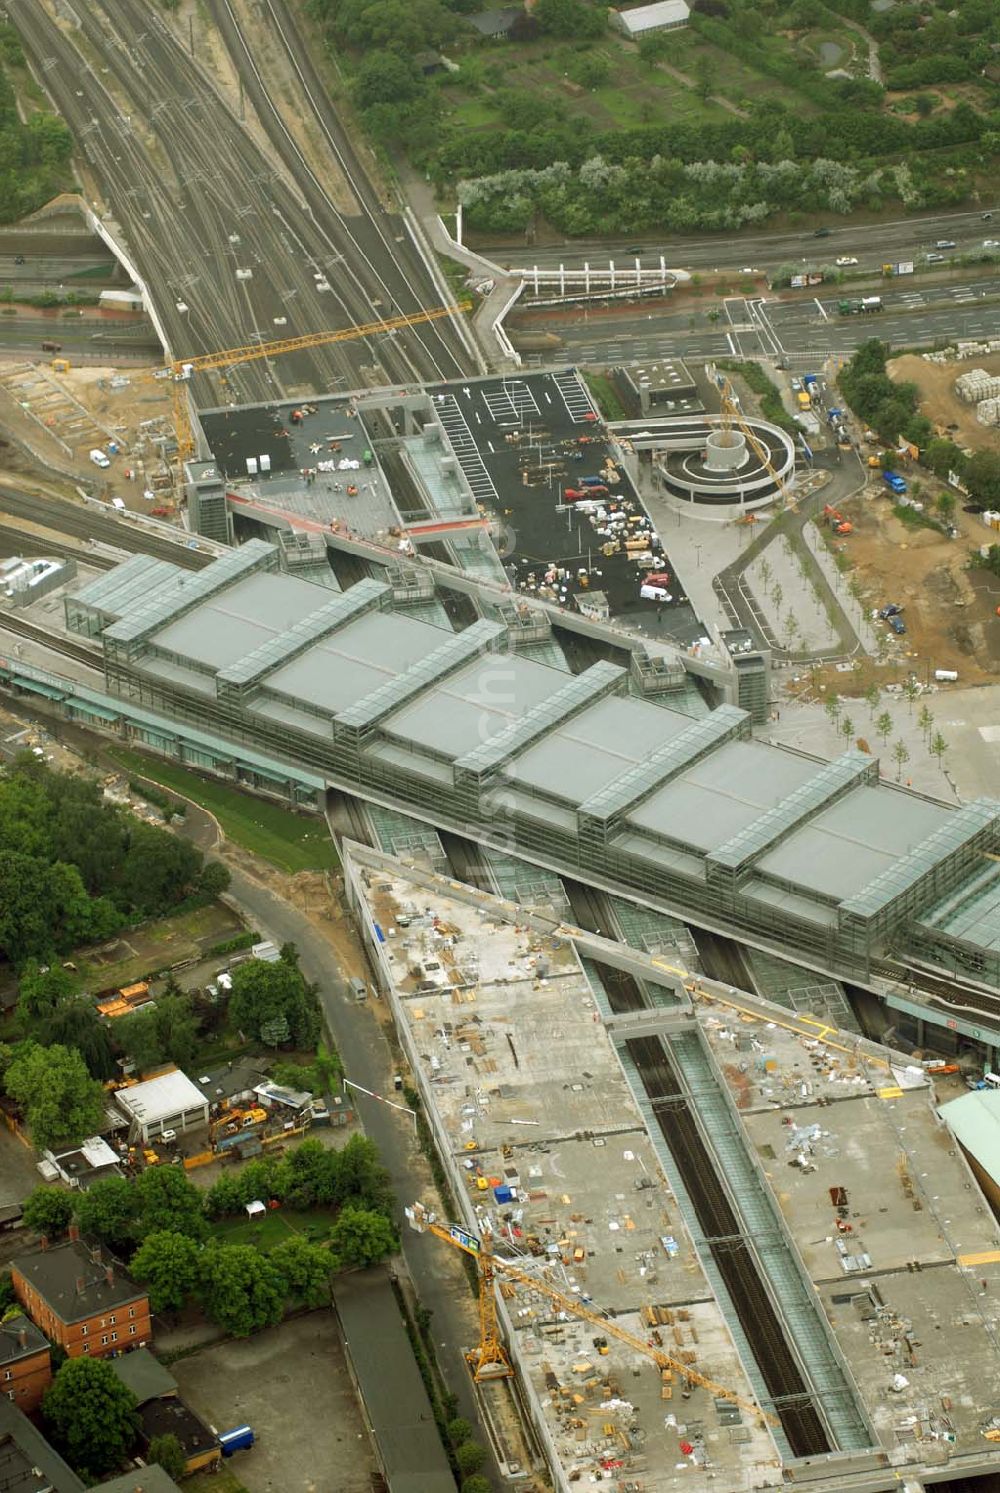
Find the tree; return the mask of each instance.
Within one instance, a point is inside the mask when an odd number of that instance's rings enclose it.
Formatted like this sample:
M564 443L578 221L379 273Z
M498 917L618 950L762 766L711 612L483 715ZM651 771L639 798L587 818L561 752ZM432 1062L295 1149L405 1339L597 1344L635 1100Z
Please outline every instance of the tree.
M138 1216L138 1198L133 1184L124 1177L112 1176L98 1180L76 1199L75 1206L77 1222L82 1233L94 1236L114 1251L130 1248L135 1239Z
M80 1054L59 1045L43 1048L31 1041L19 1046L6 1074L6 1091L19 1105L24 1114L36 1148L45 1149L61 1144L75 1144L98 1130L104 1115L104 1095L100 1084L91 1078Z
M183 1478L187 1467L187 1459L181 1444L177 1437L170 1432L151 1438L145 1459L150 1463L160 1465L169 1477L176 1482Z
M607 23L604 12L591 6L583 4L580 0L538 0L532 13L542 33L568 39L593 38L603 33Z
M259 1038L271 1023L286 1023L289 1035L299 1047L314 1047L319 1034L320 1021L315 991L307 984L296 964L283 958L273 963L250 959L233 970L233 986L230 1001L230 1015L233 1022L250 1036Z
M64 1232L73 1216L74 1206L71 1194L59 1188L41 1186L34 1189L23 1203L23 1222L25 1227L40 1235L53 1237Z
M213 1241L202 1250L200 1262L200 1287L203 1305L207 1314L233 1336L241 1337L281 1321L284 1307L282 1281L268 1259L251 1246L219 1244Z
M62 863L46 864L42 859L9 849L0 850L0 949L11 963L19 965L29 958L40 958L49 963L54 952L70 948L89 934L89 901L78 871L72 866Z
M956 508L956 500L953 494L946 490L942 490L937 496L935 505L942 520L947 524L951 522Z
M995 509L1000 507L1000 454L991 450L977 451L965 464L964 480L972 500L982 509Z
M181 1311L198 1285L200 1247L190 1236L174 1230L157 1230L148 1234L130 1262L130 1274L148 1286L151 1307L154 1312Z
M944 768L944 758L948 749L946 740L939 730L933 736L930 743L930 750L932 755L936 757L943 772Z
M934 718L926 704L923 704L918 715L918 725L926 740L933 726Z
M52 1438L74 1467L88 1480L96 1481L116 1468L130 1449L137 1433L136 1397L119 1379L109 1363L99 1358L80 1357L68 1359L59 1370L43 1401L43 1414Z
M891 715L888 711L883 711L877 718L875 722L875 728L878 735L886 742L893 729L893 723Z
M854 734L855 727L853 721L849 716L845 716L840 723L840 734L845 738L845 743L849 744Z
M880 692L878 686L873 682L865 692L865 700L869 707L870 715L874 719L874 713L878 706L880 699Z
M910 755L909 751L905 744L902 740L897 740L894 745L892 754L897 766L896 781L900 781L902 770L905 764L909 761Z
M121 864L114 894L117 902L144 915L153 915L172 907L192 889L202 869L203 856L190 842L156 826L130 819L128 825L128 840L127 851Z
M460 1473L464 1475L477 1473L486 1460L487 1454L485 1448L476 1441L471 1440L465 1442L455 1449L455 1461Z
M309 1307L315 1307L329 1301L329 1282L334 1263L330 1251L298 1235L282 1241L270 1253L268 1259L280 1279L283 1294L297 1304Z
M912 674L904 681L902 688L904 696L907 701L911 716L913 705L920 691L920 687L918 682Z
M116 1025L116 1034L123 1050L140 1072L169 1061L183 1068L193 1060L198 1046L197 1023L192 1011L190 998L182 993L160 995L154 1008L123 1017Z
M838 720L842 709L841 702L837 696L832 696L824 702L824 708L830 720L832 726L836 726Z
M369 1267L392 1253L398 1245L392 1222L383 1213L350 1205L342 1209L331 1229L331 1246L340 1266Z
M456 1417L448 1422L446 1429L449 1443L454 1448L473 1438L475 1429L471 1422L462 1417Z
M183 1234L193 1239L202 1239L207 1231L202 1193L189 1179L181 1167L157 1166L141 1172L133 1184L136 1196L138 1215L138 1231L141 1237L164 1230Z
M381 1162L376 1144L366 1136L354 1135L337 1155L338 1162L336 1202L341 1205L351 1203L388 1214L392 1205L393 1195L388 1174Z
M493 1485L488 1478L477 1473L463 1479L461 1486L461 1493L493 1493Z
M28 1029L35 1023L52 1015L61 1003L71 998L76 993L77 983L72 974L58 964L48 967L42 967L36 959L27 961L18 980L18 1018L22 1029Z
M34 1035L42 1047L57 1045L79 1052L91 1077L102 1082L119 1075L119 1069L114 1056L110 1034L92 1004L87 998L80 996L64 1002L56 1007L54 1011L37 1025Z

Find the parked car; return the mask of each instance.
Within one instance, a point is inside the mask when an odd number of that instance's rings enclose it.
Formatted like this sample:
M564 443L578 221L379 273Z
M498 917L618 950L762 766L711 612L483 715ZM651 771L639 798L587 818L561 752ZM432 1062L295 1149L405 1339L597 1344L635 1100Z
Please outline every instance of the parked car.
M892 630L897 636L903 636L906 632L906 627L902 617L898 615L894 615L888 619L889 625Z
M823 226L814 230L813 236L818 238L831 236L831 228Z
M903 609L900 605L893 603L889 603L882 608L879 613L880 618L886 620L899 615Z
M1000 248L1000 240L988 239L983 241L983 247L990 249Z
M936 241L935 248L942 250L954 250L957 246L955 241L948 239L944 239Z
M837 267L845 267L856 266L859 262L856 256L843 255L836 258L835 263Z
M943 263L945 257L943 254L935 253L928 253L926 256L927 263Z

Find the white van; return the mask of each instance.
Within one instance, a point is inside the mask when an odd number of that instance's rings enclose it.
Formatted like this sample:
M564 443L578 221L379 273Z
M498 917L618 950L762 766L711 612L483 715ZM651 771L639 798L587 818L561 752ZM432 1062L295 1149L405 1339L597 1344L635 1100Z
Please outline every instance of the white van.
M127 511L125 502L121 498L115 497L111 501L112 505L117 512L124 513Z
M104 469L109 468L111 464L109 457L101 449L92 449L89 453L90 460L98 467Z

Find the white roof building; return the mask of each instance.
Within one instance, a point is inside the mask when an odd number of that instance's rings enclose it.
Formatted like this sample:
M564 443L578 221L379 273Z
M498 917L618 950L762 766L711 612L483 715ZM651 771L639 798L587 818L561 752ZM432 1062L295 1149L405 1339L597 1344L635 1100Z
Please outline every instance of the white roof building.
M175 1069L147 1081L117 1092L116 1101L144 1144L168 1130L182 1132L209 1124L209 1101L201 1089L179 1070Z
M676 28L687 24L691 11L685 0L658 0L656 3L614 13L614 22L628 37L638 37L656 30Z

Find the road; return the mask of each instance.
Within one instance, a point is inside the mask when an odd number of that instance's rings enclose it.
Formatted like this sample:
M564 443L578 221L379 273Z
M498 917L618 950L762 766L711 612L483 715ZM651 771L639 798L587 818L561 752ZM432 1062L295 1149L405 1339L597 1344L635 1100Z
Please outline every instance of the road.
M568 356L583 363L605 365L664 356L777 358L803 356L819 359L838 354L848 355L873 334L895 346L927 346L962 339L994 337L1000 333L1000 277L949 284L898 280L880 291L884 308L881 314L841 316L837 309L843 293L788 298L732 297L703 307L672 308L670 301L653 308L647 303L600 311L578 308L571 314L543 310L513 319L526 328L555 331L562 339Z
M137 361L147 365L158 362L160 344L154 327L144 319L134 320L88 317L77 318L61 311L46 315L17 315L0 319L0 350L37 356L43 341L56 341L62 354L76 361L109 361L109 351L115 363Z
M390 311L394 300L404 310L441 303L441 295L426 275L405 303L406 270L394 270L391 290L382 276L396 262L395 232L355 236L354 220L340 216L287 138L280 169L235 115L148 0L95 0L79 10L80 28L62 30L42 5L19 7L15 19L33 68L67 122L121 225L161 316L174 354L179 356L368 322ZM194 390L198 403L247 402L375 381L454 376L465 371L453 334L437 323L392 334L244 365L228 374L228 385L202 374Z
M934 251L939 240L953 240L958 247L955 253L973 252L987 239L1000 238L1000 203L990 203L975 211L899 219L878 224L838 223L823 238L808 229L787 232L700 237L593 239L568 240L557 246L515 248L476 243L477 249L503 264L548 266L606 263L609 257L623 264L635 264L635 247L641 250L641 259L656 262L663 254L669 267L687 270L738 270L746 267L770 269L785 265L802 265L813 269L833 263L838 256L857 256L860 270L879 271L883 262L900 262ZM993 210L993 221L984 219L983 213Z

